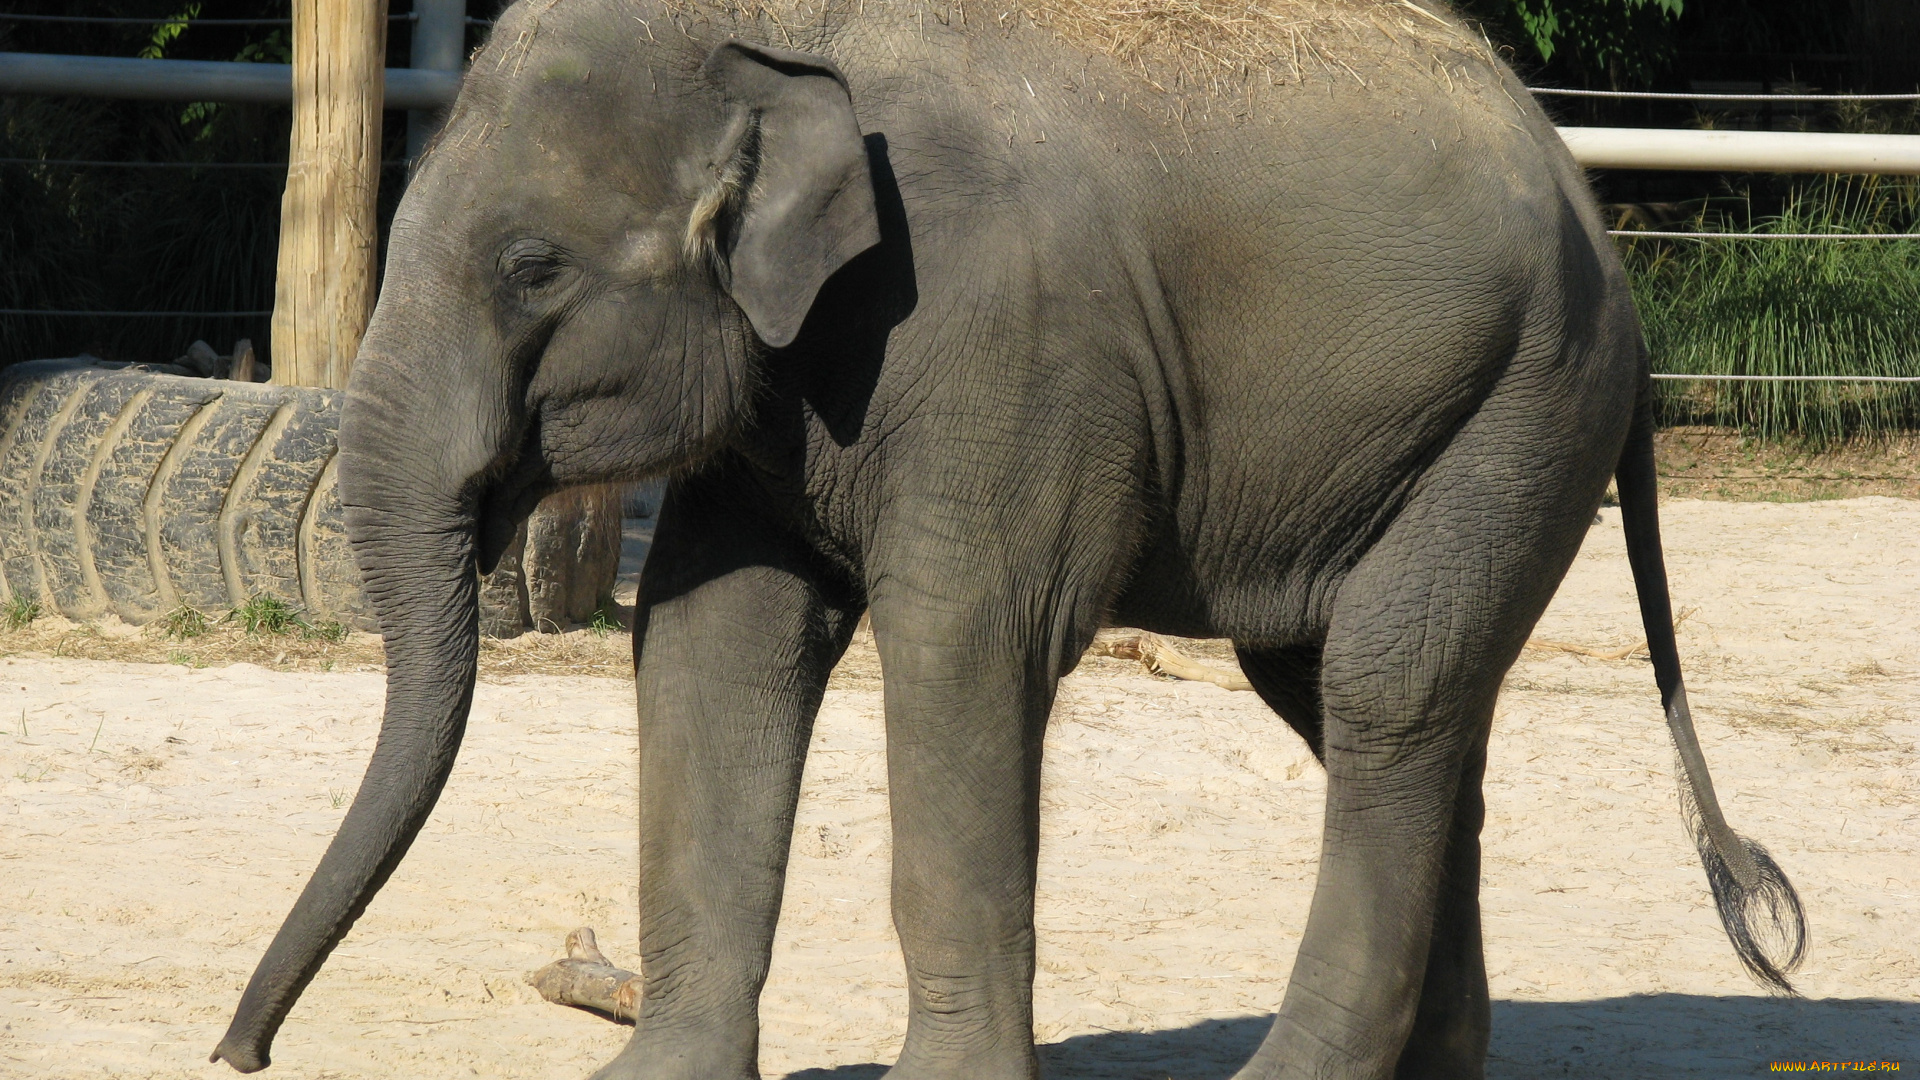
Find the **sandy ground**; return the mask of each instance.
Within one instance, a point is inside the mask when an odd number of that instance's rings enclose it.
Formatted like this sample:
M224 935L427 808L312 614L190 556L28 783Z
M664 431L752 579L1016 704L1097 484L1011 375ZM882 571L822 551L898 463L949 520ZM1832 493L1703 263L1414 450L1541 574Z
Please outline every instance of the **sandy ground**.
M1802 504L1675 502L1665 510L1677 601L1698 610L1682 626L1691 693L1722 797L1736 826L1769 844L1805 897L1813 934L1798 1001L1769 999L1744 977L1721 934L1675 808L1667 745L1646 663L1529 652L1512 673L1499 710L1489 773L1484 900L1495 1009L1493 1077L1746 1076L1775 1060L1920 1060L1920 721L1920 503L1876 497ZM0 1077L223 1077L228 1068L204 1063L248 974L343 814L375 735L382 691L378 675L19 658L0 659ZM1155 678L1103 659L1067 679L1049 738L1041 874L1037 1032L1051 1076L1224 1080L1258 1041L1283 991L1313 883L1323 779L1299 741L1249 694ZM634 926L632 689L621 680L518 675L481 685L460 766L414 851L307 993L277 1041L272 1077L581 1077L617 1050L626 1029L538 1001L521 976L556 956L569 928L592 924L614 960L632 963ZM902 970L887 916L888 837L879 709L870 650L854 655L828 695L814 739L774 972L764 997L764 1072L866 1080L893 1057L903 1026ZM1638 638L1616 509L1606 511L1538 636L1605 647Z

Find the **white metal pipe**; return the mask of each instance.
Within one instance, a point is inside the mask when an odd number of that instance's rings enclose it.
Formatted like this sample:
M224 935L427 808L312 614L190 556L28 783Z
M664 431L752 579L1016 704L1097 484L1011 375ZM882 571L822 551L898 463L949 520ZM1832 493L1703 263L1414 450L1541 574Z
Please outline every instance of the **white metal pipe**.
M1558 129L1578 163L1593 168L1719 171L1867 173L1920 175L1920 136L1830 133L1566 127ZM288 65L139 59L0 52L0 94L44 94L155 100L286 103L291 100L291 69ZM459 70L387 69L385 106L390 109L432 109L450 103L459 91Z
M280 64L145 59L6 52L0 54L0 94L42 94L141 100L288 103L292 102L291 66ZM384 106L389 109L433 108L453 101L462 79L459 71L386 69Z
M1590 168L1748 172L1790 172L1920 174L1920 136L1834 133L1567 127L1557 129L1577 162Z

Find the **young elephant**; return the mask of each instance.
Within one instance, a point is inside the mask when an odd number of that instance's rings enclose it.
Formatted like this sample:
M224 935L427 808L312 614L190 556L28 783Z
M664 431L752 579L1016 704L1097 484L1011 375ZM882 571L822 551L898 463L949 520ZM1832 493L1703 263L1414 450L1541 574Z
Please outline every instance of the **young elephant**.
M766 976L807 738L829 672L868 609L885 670L895 921L908 967L910 1022L894 1079L1032 1077L1033 888L1042 738L1057 684L1104 622L1236 640L1248 678L1326 764L1328 793L1318 890L1279 1019L1243 1077L1478 1076L1490 1025L1477 900L1482 771L1494 696L1616 474L1660 689L1691 785L1694 826L1743 960L1777 984L1797 951L1798 908L1776 867L1720 819L1685 709L1658 546L1646 361L1625 280L1575 164L1522 86L1449 16L1407 3L1266 0L1249 23L1181 5L1063 6L1014 15L913 0L733 5L729 0L523 0L502 18L400 206L381 298L352 376L340 434L339 484L389 660L385 726L351 812L251 981L216 1058L257 1070L291 1005L403 855L440 793L459 745L476 671L476 566L489 567L533 502L556 486L673 473L640 595L635 641L640 719L643 995L632 1043L599 1077L755 1077L758 993ZM1786 927L1772 957L1753 942L1772 919Z

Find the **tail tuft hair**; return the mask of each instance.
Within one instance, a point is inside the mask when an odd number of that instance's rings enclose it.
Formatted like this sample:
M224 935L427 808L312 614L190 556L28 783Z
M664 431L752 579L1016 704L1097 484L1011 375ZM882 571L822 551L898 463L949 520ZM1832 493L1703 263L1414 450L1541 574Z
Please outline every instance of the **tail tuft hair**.
M1736 837L1758 870L1758 880L1750 887L1744 885L1709 839L1703 818L1681 765L1679 789L1685 823L1702 861L1721 921L1741 963L1754 978L1776 992L1790 996L1797 993L1787 977L1804 960L1807 936L1806 916L1796 890L1764 846L1743 836Z

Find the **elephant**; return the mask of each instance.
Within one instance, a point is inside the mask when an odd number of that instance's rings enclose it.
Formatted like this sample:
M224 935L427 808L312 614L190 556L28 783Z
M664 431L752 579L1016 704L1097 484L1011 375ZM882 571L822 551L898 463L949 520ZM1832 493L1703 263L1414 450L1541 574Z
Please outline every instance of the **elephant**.
M568 485L670 477L633 619L638 701L641 999L632 1039L596 1078L755 1078L759 1019L806 747L827 677L866 612L881 656L892 829L892 913L906 965L908 1024L892 1080L1033 1078L1034 908L1043 737L1058 683L1104 624L1231 640L1252 686L1323 763L1328 787L1317 884L1294 968L1271 1029L1241 1078L1481 1076L1491 1021L1478 895L1485 754L1496 694L1615 478L1657 684L1683 771L1686 818L1740 959L1780 989L1805 939L1798 898L1764 848L1731 832L1714 797L1682 685L1658 530L1649 362L1627 283L1582 174L1540 108L1476 33L1438 5L1362 0L1265 0L1252 24L1207 18L1205 5L1047 6L1007 13L923 0L521 0L502 16L398 205L381 292L347 385L337 467L352 543L386 642L387 698L379 740L350 811L248 984L214 1059L257 1071L295 1000L404 855L436 801L458 751L475 681L477 582L539 497Z

